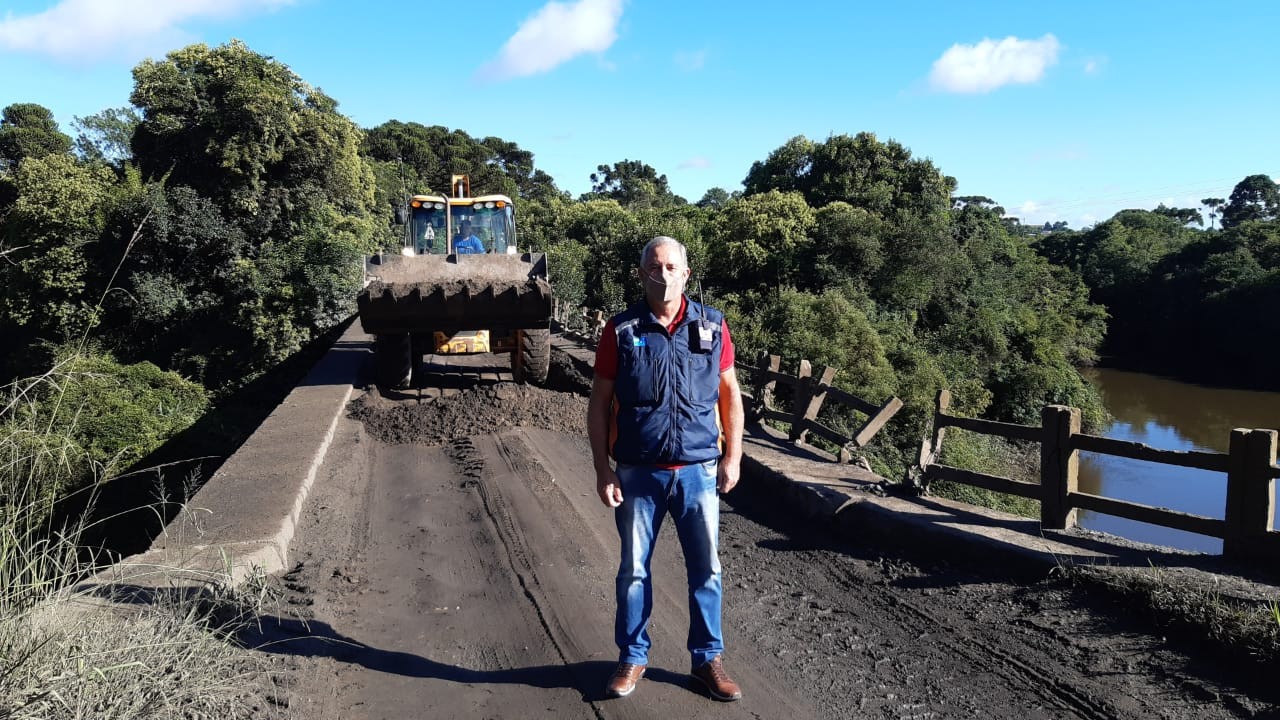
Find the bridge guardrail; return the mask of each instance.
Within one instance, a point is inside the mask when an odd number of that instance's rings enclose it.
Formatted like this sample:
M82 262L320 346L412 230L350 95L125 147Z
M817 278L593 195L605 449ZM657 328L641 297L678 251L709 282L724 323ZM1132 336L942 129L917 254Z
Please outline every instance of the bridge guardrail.
M878 406L832 385L837 369L827 366L815 377L810 361L801 359L795 376L780 372L780 356L762 353L755 366L739 362L736 368L747 372L752 392L743 394L749 419L757 422L771 420L790 424L789 438L792 442L805 443L810 433L836 445L838 461L843 463L852 462L854 451L865 446L904 405L895 395ZM861 427L850 435L835 430L819 422L818 415L827 399L867 416ZM775 393L778 382L791 388L791 406L788 411L774 407Z
M923 439L916 466L925 481L945 480L1040 501L1042 529L1066 529L1076 526L1077 510L1083 509L1223 539L1224 557L1280 559L1280 534L1272 529L1275 510L1274 478L1280 477L1280 468L1276 468L1278 431L1272 429L1232 429L1228 453L1162 450L1140 443L1100 437L1081 433L1080 409L1058 405L1044 406L1039 427L949 415L951 394L943 389L937 396L932 433ZM1078 487L1078 455L1081 450L1157 463L1227 473L1227 489L1224 518L1220 519L1081 492ZM947 427L1041 444L1040 483L1029 483L937 463Z

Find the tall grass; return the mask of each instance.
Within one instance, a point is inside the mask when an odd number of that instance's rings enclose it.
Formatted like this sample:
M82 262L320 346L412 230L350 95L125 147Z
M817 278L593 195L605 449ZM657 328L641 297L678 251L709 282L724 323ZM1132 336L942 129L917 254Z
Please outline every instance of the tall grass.
M271 716L271 688L260 681L268 660L237 648L231 638L258 610L259 595L231 590L228 573L209 578L203 587L183 592L154 592L115 603L74 587L93 564L76 542L85 529L83 520L59 521L58 504L74 494L93 494L119 470L123 460L138 453L136 446L95 444L102 434L85 432L115 408L102 388L112 382L100 372L82 372L84 356L73 354L47 373L5 386L0 404L0 718L231 718Z

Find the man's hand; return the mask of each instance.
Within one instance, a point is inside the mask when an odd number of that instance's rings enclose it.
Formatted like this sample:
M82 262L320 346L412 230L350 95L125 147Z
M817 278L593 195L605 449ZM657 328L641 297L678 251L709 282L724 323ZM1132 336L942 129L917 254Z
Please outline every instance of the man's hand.
M717 488L720 493L728 493L737 485L740 475L740 466L744 428L744 410L735 369L731 367L721 373L717 406L724 433L724 452L718 467Z
M717 478L717 490L722 494L730 492L738 483L740 475L740 466L738 462L724 460L718 465Z
M623 499L621 484L614 470L609 469L597 472L597 493L602 502L607 506L613 508L619 507L622 503Z

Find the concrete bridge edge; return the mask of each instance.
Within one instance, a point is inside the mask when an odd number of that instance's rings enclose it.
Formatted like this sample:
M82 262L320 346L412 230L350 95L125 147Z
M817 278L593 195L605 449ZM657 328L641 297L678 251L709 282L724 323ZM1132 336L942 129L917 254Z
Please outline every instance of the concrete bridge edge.
M287 568L289 545L310 490L325 461L343 413L356 388L372 339L354 322L282 402L186 504L178 516L169 523L147 551L121 560L76 588L87 592L95 586L108 588L240 585L252 577L276 573Z

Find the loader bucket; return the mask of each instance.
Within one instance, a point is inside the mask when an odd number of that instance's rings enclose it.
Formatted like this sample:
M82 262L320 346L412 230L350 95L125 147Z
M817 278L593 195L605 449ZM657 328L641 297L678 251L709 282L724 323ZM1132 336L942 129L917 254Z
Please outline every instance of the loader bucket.
M357 299L358 312L364 332L376 335L405 333L446 332L480 329L499 331L548 328L552 312L552 293L547 277L546 255L542 253L525 253L521 255L491 254L464 254L408 256L391 254L372 257L366 266L370 280Z

